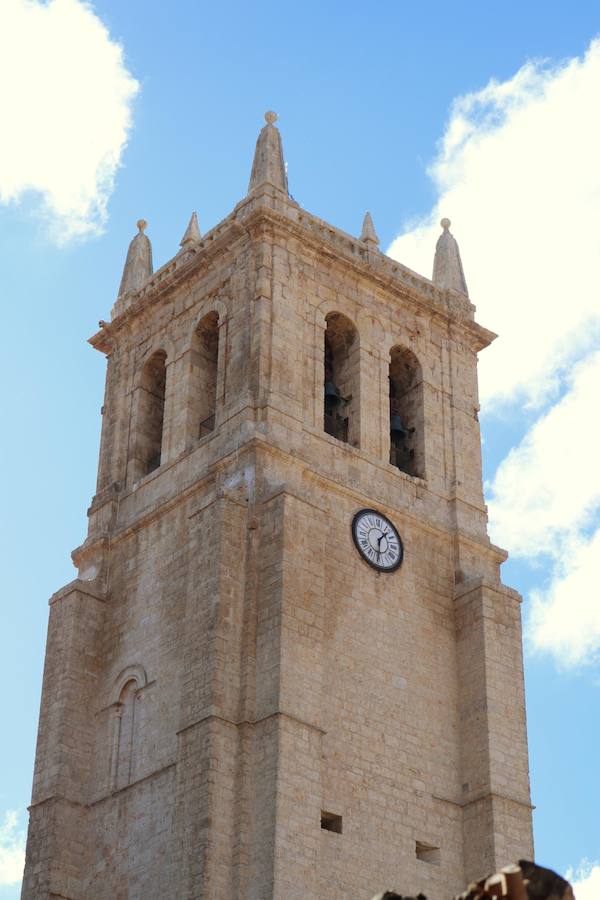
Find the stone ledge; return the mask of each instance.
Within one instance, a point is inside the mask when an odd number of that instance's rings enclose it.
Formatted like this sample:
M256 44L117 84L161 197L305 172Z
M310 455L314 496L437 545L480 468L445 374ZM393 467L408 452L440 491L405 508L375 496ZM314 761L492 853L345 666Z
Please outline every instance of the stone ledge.
M260 718L253 720L246 719L235 721L226 718L213 713L210 713L191 723L177 730L176 734L180 735L211 720L217 721L236 728L243 727L261 725L269 720L279 717L287 719L319 733L323 735L327 734L327 731L317 725L298 718L298 717L284 711L275 711Z
M113 337L127 321L193 275L200 266L208 264L215 254L227 249L240 238L252 239L248 229L262 220L295 232L307 244L313 243L316 248L362 273L383 283L385 289L401 290L406 300L430 314L459 325L468 334L477 350L481 350L493 341L497 335L474 321L475 308L466 297L453 290L439 288L430 280L380 252L365 248L360 240L323 221L286 199L281 210L273 203L272 198L262 194L248 198L193 247L180 252L155 272L140 290L127 295L127 306L117 313L110 323L102 321L100 330L88 340L95 349L108 354L112 351Z
M76 578L53 594L49 601L49 605L53 605L61 600L65 599L72 594L77 593L103 603L107 601L106 593L105 589L94 586L93 582L87 582L81 579Z
M457 605L463 605L467 603L471 594L477 591L484 589L492 591L516 602L520 604L523 601L521 595L515 590L505 585L500 582L496 583L492 582L484 576L478 576L462 582L455 586L455 591L454 600Z

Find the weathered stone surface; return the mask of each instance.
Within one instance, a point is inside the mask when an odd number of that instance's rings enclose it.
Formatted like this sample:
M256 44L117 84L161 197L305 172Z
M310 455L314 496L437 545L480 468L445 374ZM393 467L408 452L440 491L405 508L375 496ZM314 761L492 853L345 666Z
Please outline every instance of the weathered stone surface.
M185 232L181 240L180 247L185 248L192 245L201 239L201 235L198 222L197 213L193 212Z
M120 296L129 292L138 290L152 274L153 270L152 257L152 248L149 238L144 234L147 224L145 220L141 219L137 222L138 232L132 240L129 246L118 295Z
M151 275L90 341L108 360L97 489L89 511L88 537L74 555L80 577L52 602L23 897L81 900L215 898L365 899L389 885L443 900L477 877L532 851L518 596L500 584L499 567L506 555L488 541L482 488L476 369L477 353L495 337L473 321L473 308L465 296L437 286L301 209L282 190L283 162L271 121L260 136L252 191L222 223ZM356 510L369 506L387 515L403 536L405 560L395 574L380 574L358 557L349 527ZM389 369L393 358L411 367L410 404L419 475L410 475L391 464ZM349 444L324 433L325 338L329 331L334 376L342 354Z
M370 212L367 211L364 217L363 222L360 240L377 248L379 244L379 239L376 233Z
M265 116L266 124L260 132L257 142L248 190L248 194L268 184L288 193L287 174L286 174L281 137L279 131L274 124L278 116L273 112L266 112Z
M456 240L449 230L451 223L449 219L443 218L440 223L443 230L437 242L435 253L432 279L436 285L442 288L448 288L458 291L468 297L468 292L464 275L458 244Z

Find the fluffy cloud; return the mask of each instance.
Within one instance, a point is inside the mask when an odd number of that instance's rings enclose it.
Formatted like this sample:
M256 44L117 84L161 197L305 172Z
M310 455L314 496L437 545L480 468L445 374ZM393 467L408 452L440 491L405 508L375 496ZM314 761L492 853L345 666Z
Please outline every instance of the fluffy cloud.
M0 4L0 81L5 87L0 98L0 114L3 124L3 136L0 145L0 203L18 202L32 192L41 198L43 213L49 219L53 236L60 242L99 231L106 218L106 209L131 123L131 106L139 86L124 66L122 47L111 40L107 30L85 0L51 0L47 4L35 0L3 0Z
M565 876L572 884L576 900L597 900L600 895L600 863L594 864L584 861L576 871L570 869Z
M562 373L571 360L589 349L600 332L600 306L597 286L600 281L600 230L597 225L600 196L600 117L593 115L600 89L600 40L595 40L582 58L572 59L558 68L538 63L527 63L509 82L491 82L482 90L456 99L437 157L430 170L439 198L430 214L396 239L387 252L423 274L431 273L433 250L442 215L454 217L453 230L460 244L471 300L477 304L479 321L502 336L482 356L480 371L481 396L484 400L509 401L519 396L530 403L542 402L560 383Z
M600 418L595 414L600 386L600 351L588 356L573 369L568 380L569 388L560 400L535 422L518 447L512 449L497 469L492 486L492 494L489 504L491 526L496 540L510 546L513 555L526 556L546 555L563 557L562 543L575 536L590 522L600 506Z
M0 886L7 886L18 884L22 877L25 858L25 834L17 829L17 812L10 811L5 814L4 820L0 826Z
M588 539L576 538L563 544L564 561L558 560L553 565L550 585L545 589L534 590L531 595L531 607L528 622L527 637L534 649L551 652L561 665L569 667L598 661L600 657L600 605L598 601L598 586L600 578L600 528Z
M556 66L529 62L506 82L491 81L484 89L456 99L431 172L439 196L430 214L396 239L387 252L416 270L429 274L441 216L455 216L454 231L460 243L471 299L478 305L478 320L502 335L480 358L480 389L487 410L527 424L538 415L518 446L514 447L499 466L490 488L490 525L492 537L512 552L537 564L544 580L532 594L527 633L531 647L553 653L561 664L574 665L597 660L600 647L600 615L595 611L600 563L600 425L595 414L600 386L600 354L597 350L600 333L600 230L597 223L600 194L600 119L592 114L600 88L600 39L596 39L584 55Z
M518 447L514 448L500 464L491 487L490 523L495 539L511 548L513 555L543 560L550 576L548 585L533 591L527 625L527 637L532 648L553 653L561 665L572 666L597 661L600 648L600 610L597 586L600 580L600 529L598 519L600 508L600 424L595 414L600 383L600 352L592 353L575 367L569 378L569 388L560 400L535 422Z

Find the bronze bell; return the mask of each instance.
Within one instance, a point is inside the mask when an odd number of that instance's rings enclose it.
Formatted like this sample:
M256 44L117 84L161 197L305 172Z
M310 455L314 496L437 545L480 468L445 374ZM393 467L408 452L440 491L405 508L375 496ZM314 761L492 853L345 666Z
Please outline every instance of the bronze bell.
M393 413L390 418L390 432L394 434L399 435L404 438L408 437L410 432L406 429L400 417L397 413Z
M325 404L328 408L332 408L340 404L341 400L340 392L332 381L327 381L325 384L324 394L325 400Z

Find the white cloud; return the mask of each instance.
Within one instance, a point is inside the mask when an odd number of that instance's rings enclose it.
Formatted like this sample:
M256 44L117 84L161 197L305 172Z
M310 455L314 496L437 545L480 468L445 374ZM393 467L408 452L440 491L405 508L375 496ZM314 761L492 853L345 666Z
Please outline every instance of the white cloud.
M600 388L600 352L591 354L575 367L569 377L569 390L550 410L537 420L518 447L512 449L499 466L494 478L489 503L491 529L495 540L510 547L512 555L524 556L545 555L563 557L561 544L577 534L589 522L600 506L600 418L596 413Z
M600 655L600 608L598 586L600 582L600 527L590 539L576 539L562 545L565 558L555 563L552 572L552 579L548 588L533 590L531 596L531 607L527 630L528 638L533 648L552 653L560 664L567 667L597 662Z
M543 560L550 582L532 591L526 632L530 648L552 653L562 666L574 666L598 661L600 648L600 604L598 600L600 577L600 464L600 421L595 413L600 385L600 352L592 353L576 366L570 376L568 392L546 413L537 420L518 447L512 449L499 466L491 487L490 526L494 539L509 547L513 555Z
M484 400L507 401L519 396L534 404L544 400L557 387L563 368L574 358L587 350L600 333L600 229L597 222L600 205L600 117L593 114L600 90L600 40L593 41L585 55L556 67L530 62L503 84L492 80L483 90L456 99L437 157L430 170L439 195L430 215L393 242L387 253L429 276L441 216L450 216L460 247L472 301L477 304L479 321L502 336L482 356L480 367L481 396Z
M481 355L479 388L488 412L501 412L524 424L523 403L540 416L517 447L513 448L498 468L491 485L490 526L492 537L516 555L537 563L544 582L533 592L527 631L530 647L552 653L563 666L598 661L600 646L600 616L596 613L600 560L600 421L596 413L600 391L600 229L597 222L600 205L600 117L593 115L600 89L600 39L595 39L584 55L555 66L531 61L503 84L493 80L484 89L456 99L431 172L439 196L430 214L393 242L388 252L412 268L430 274L441 216L453 217L472 301L478 305L478 321L499 333L501 338Z
M571 882L576 900L597 900L600 896L600 863L590 863L587 861L583 861L577 870L569 869L565 877Z
M131 124L131 105L139 87L125 67L122 48L110 38L107 29L84 0L51 0L47 4L34 0L0 0L0 81L4 87L0 97L0 115L3 125L0 146L0 203L21 202L31 190L41 196L43 215L49 219L53 235L58 242L100 231L107 215L107 205Z
M7 886L18 884L22 879L25 857L25 834L17 829L17 813L9 810L5 815L4 820L0 826L0 886Z
M540 560L548 573L548 584L533 590L526 622L526 635L530 649L552 653L560 666L570 667L597 662L600 657L600 609L598 585L600 577L600 421L595 413L600 386L600 352L594 352L576 365L569 377L567 393L536 421L519 445L511 450L496 471L489 500L490 528L494 539L509 547L512 555Z

